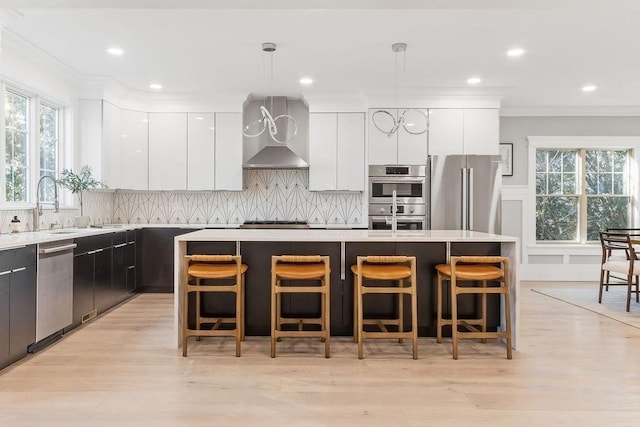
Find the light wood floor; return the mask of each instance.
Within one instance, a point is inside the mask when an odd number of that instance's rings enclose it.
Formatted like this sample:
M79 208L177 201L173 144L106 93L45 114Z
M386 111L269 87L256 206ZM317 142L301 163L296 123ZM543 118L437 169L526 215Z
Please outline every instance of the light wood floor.
M332 358L325 360L319 340L284 340L279 346L277 359L270 359L268 338L247 337L241 358L235 358L232 338L211 338L189 345L190 356L183 359L172 338L172 295L145 293L71 334L49 348L0 373L0 426L167 426L194 425L211 426L274 425L335 426L339 425L446 426L623 426L640 425L640 329L531 291L532 284L521 284L521 345L511 361L506 359L503 344L462 342L458 362L451 359L450 340L438 346L433 338L420 339L418 361L411 360L409 343L377 342L365 345L365 360L356 359L357 347L347 338L332 339ZM640 305L634 304L631 308L640 314Z

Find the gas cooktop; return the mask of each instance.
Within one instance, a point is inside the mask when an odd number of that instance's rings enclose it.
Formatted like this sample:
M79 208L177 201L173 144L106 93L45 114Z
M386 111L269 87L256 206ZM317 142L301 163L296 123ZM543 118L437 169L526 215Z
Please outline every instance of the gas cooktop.
M240 225L240 228L252 228L256 229L261 228L271 229L290 228L309 228L309 224L304 221L293 221L271 220L267 220L263 221L246 221Z

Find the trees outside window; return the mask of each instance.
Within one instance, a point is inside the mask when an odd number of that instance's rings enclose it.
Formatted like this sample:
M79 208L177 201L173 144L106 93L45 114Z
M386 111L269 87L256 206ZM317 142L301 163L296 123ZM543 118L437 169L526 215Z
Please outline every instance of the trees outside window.
M598 231L611 227L630 227L631 212L630 175L630 150L594 149L536 149L536 241L561 241L584 242L598 240Z

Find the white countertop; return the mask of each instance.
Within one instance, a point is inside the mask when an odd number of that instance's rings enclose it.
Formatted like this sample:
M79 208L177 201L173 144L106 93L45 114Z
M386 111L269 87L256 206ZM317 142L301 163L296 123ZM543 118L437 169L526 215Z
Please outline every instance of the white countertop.
M112 233L140 228L143 225L124 225L116 227L96 228L69 228L49 230L44 230L36 232L25 232L5 234L0 235L0 250L11 249L28 245L58 241L103 234Z
M265 241L314 241L321 242L325 241L334 242L391 241L414 242L467 242L471 241L484 242L516 242L517 238L509 236L470 231L456 230L399 231L395 233L390 231L376 230L295 229L203 229L175 237L175 241Z

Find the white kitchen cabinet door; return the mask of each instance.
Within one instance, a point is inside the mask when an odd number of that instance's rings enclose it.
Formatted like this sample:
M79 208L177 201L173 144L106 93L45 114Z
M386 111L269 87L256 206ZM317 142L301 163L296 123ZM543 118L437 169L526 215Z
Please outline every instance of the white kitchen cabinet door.
M111 188L120 188L121 165L120 160L121 109L106 101L102 101L102 144L101 179Z
M214 190L215 178L214 158L215 152L215 122L213 113L188 113L188 139L187 144L188 148L187 167L187 190Z
M373 165L398 164L398 132L388 135L379 130L375 125L373 119L374 113L379 110L388 112L391 116L381 113L375 115L377 123L385 128L393 125L393 120L397 118L397 109L370 109L368 112L368 164Z
M149 190L155 191L162 190L187 190L187 113L149 113Z
M337 162L336 162L338 138L338 115L335 113L311 113L309 116L309 191L327 191L336 190L337 180Z
M243 158L242 117L241 113L215 113L215 153L214 158L215 190L242 191L243 175L242 166Z
M148 113L121 109L121 116L120 141L120 178L118 188L122 189L141 190L148 190Z
M365 126L363 113L337 113L337 185L336 189L344 191L364 191L365 187Z
M428 147L428 155L434 155L463 154L464 132L464 109L429 109L429 124Z
M427 110L410 109L405 113L404 120L404 124L400 125L397 131L398 144L397 153L397 164L402 165L424 165L427 161L428 142L427 121ZM425 128L425 132L418 134L409 133L406 129L412 130L414 133ZM399 115L405 109L399 109Z
M499 109L464 109L464 154L490 154L495 155L499 154Z

